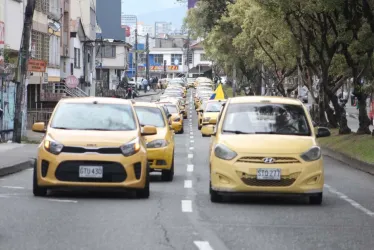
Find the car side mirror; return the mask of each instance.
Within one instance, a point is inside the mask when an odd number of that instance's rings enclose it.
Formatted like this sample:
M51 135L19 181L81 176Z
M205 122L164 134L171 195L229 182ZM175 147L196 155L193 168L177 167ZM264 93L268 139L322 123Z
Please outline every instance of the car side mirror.
M167 119L169 119L173 116L170 114L169 114L167 115Z
M197 109L197 112L199 112L203 113L203 109Z
M324 127L319 127L317 130L317 134L316 136L317 138L328 137L332 134L331 133L329 129Z
M152 126L146 126L142 127L141 135L144 136L152 135L156 135L157 134L157 130L156 127Z
M38 133L45 133L46 131L45 127L45 123L43 122L37 122L39 123L34 123L32 127L32 131Z
M217 123L217 119L213 118L209 120L209 124L215 125Z

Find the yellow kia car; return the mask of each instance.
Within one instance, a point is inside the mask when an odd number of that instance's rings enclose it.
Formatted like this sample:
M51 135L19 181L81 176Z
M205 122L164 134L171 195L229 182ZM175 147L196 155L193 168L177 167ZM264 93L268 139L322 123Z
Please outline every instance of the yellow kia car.
M37 159L34 166L33 183L33 192L35 196L46 196L49 189L70 188L80 190L84 188L104 188L135 191L139 198L148 198L150 193L149 186L149 169L146 144L143 136L156 135L157 129L153 126L140 126L135 112L131 102L126 100L114 98L106 98L89 97L85 98L76 98L62 99L57 105L51 117L49 124L35 123L32 129L36 132L45 133L45 137L38 148Z
M216 121L221 110L222 106L226 101L227 100L207 100L201 107L205 109L199 109L200 113L202 113L201 124L202 125L201 132L203 137L210 136L211 130L212 129L208 127L215 125Z
M316 138L330 136L330 131L326 128L318 128L315 133L309 113L299 100L277 97L253 97L232 98L228 100L218 118L217 125L212 134L212 142L210 146L210 197L212 202L221 202L224 195L261 194L286 194L308 196L310 204L321 204L323 196L324 170L321 150L317 143Z
M174 174L174 133L169 126L167 117L165 113L163 108L159 105L152 103L148 103L145 102L141 103L136 103L134 106L136 112L141 126L152 126L156 127L157 131L157 135L144 136L147 143L148 160L150 167L150 171L161 171L163 181L172 181Z
M170 125L173 130L177 133L183 134L184 133L184 129L183 120L184 122L183 115L183 111L180 111L178 106L179 105L168 102L161 102L158 104L164 105L167 109L170 114L171 114L170 121L171 124Z

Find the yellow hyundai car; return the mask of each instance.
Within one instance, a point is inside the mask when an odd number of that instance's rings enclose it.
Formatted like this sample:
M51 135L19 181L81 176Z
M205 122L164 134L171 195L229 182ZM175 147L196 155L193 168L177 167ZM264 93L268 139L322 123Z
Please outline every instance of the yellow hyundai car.
M91 189L95 188L105 189L134 190L139 198L148 198L150 193L149 186L149 169L146 144L143 136L156 135L157 129L153 126L140 126L134 109L130 101L116 98L108 98L88 97L86 98L76 98L62 99L57 105L51 117L49 124L35 123L32 128L34 132L45 133L45 137L38 148L37 157L34 165L33 182L33 192L35 196L46 196L48 190L66 188L82 190L86 188Z
M171 114L170 121L171 128L177 133L183 134L184 132L184 126L183 111L179 110L179 109L178 105L170 102L159 102L158 104L164 105L167 109L170 114Z
M222 106L226 101L227 100L209 100L204 103L203 102L202 108L204 109L200 109L198 110L202 113L201 122L201 127L202 125L201 132L203 137L210 136L211 130L212 129L208 127L215 125L216 121L221 110Z
M148 160L150 167L151 172L156 171L161 171L163 181L172 181L174 174L174 133L168 124L168 120L163 108L159 105L153 103L141 102L137 102L134 106L136 112L141 126L152 126L156 127L157 131L157 135L144 136L147 143Z
M232 98L228 100L218 118L217 126L212 133L212 142L210 146L210 198L212 202L221 202L225 195L262 194L283 195L281 194L308 196L310 204L321 204L323 198L324 170L321 150L317 143L316 138L330 136L330 131L326 128L317 128L315 133L309 113L299 100L279 97L253 97Z

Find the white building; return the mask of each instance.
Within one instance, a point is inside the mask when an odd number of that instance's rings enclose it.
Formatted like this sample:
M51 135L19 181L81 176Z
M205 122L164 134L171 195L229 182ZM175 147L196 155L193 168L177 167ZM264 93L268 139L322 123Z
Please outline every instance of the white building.
M201 76L212 69L212 61L209 61L209 60L206 55L201 41L200 41L190 45L188 60L189 73L189 77L197 77Z
M181 48L150 48L150 55L149 59L150 63L150 75L159 77L163 74L165 69L164 65L166 65L166 73L168 78L176 77L182 74L186 74L188 69L187 65L184 63L186 60L185 55L185 51Z
M104 39L103 44L97 45L96 52L97 50L97 60L99 65L96 67L96 71L97 79L103 82L103 89L115 89L120 82L121 78L129 67L128 63L129 59L129 51L132 46L128 43L124 41L120 40L108 39Z

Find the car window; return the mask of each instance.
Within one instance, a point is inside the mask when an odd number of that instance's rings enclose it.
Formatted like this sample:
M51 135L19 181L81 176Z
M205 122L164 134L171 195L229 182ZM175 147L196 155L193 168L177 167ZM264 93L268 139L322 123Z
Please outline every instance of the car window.
M176 105L165 105L169 112L169 113L173 114L171 113L178 113L178 111Z
M125 131L134 130L137 128L132 106L125 104L104 104L82 103L61 103L58 107L52 119L51 127L54 128L77 130L93 130L116 131Z
M224 133L232 133L267 134L276 134L299 135L310 136L311 132L304 109L300 105L278 104L262 104L242 103L240 104L231 104L227 107L227 111L224 120L222 131Z
M206 112L219 112L223 103L224 102L211 102L207 103L207 104L204 110Z
M151 107L144 107L136 106L135 109L137 115L140 123L143 127L145 125L159 127L159 128L164 127L165 127L165 123L164 118L162 112L159 108Z

